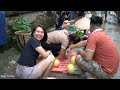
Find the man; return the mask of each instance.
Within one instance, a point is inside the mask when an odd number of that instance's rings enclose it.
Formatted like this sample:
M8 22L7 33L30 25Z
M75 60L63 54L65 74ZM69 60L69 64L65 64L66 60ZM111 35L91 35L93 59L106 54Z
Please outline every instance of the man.
M85 51L81 49L78 50L78 54L80 54L76 56L76 61L79 67L86 71L87 71L93 75L94 77L104 79L110 79L114 77L114 76L117 72L117 71L119 64L119 54L117 48L115 44L110 37L106 34L102 28L102 21L103 21L102 17L96 16L95 16L91 18L90 24L90 28L91 34L89 36L87 40L83 41L80 42L74 45L72 45L67 49L69 50L74 48L83 47L81 46L86 46L86 50Z
M107 11L101 11L102 16L103 20L103 21L107 22L107 18L108 14L107 16Z

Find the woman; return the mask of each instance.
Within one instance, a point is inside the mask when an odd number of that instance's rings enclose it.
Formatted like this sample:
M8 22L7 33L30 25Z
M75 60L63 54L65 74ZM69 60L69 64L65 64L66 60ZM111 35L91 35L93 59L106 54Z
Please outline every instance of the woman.
M65 51L69 44L73 44L74 42L74 44L80 41L80 38L75 34L77 33L71 32L71 33L64 29L63 30L57 31L55 31L47 33L47 41L45 42L41 42L42 47L47 50L52 50L52 52L55 56L59 56L56 58L66 58L66 54Z
M16 73L19 78L24 79L37 79L41 77L41 78L46 79L49 73L53 66L53 63L55 58L50 51L45 51L41 45L41 41L46 41L46 33L44 29L43 30L42 26L38 25L37 27L32 30L31 37L28 41L26 45L25 45L23 49L20 57L18 61L17 62L18 64L16 69ZM36 63L37 59L39 59L38 57L40 54L43 58L43 59L39 61L41 62ZM43 78L42 76L43 74Z

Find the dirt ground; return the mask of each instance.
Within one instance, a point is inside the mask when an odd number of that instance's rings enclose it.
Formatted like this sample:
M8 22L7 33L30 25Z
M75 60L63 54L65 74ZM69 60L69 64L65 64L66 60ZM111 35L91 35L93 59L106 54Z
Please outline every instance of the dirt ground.
M57 73L51 72L49 76L50 77L55 77L57 79L80 79L80 76L76 75L73 75L61 73ZM16 65L14 65L7 70L5 72L0 79L20 79L16 76L15 72L16 68Z
M17 66L16 62L18 59L20 55L20 52L15 49L16 48L11 48L11 49L4 52L4 54L1 54L0 53L0 60L5 59L10 62L6 62L6 67L4 64L2 68L2 64L1 66L0 75L0 79L19 79L16 75L15 71L16 69L16 64ZM51 72L49 76L50 77L54 77L58 79L80 79L80 76L78 75L72 75L68 74L58 73ZM2 58L1 55L3 56ZM6 55L8 56L5 56Z

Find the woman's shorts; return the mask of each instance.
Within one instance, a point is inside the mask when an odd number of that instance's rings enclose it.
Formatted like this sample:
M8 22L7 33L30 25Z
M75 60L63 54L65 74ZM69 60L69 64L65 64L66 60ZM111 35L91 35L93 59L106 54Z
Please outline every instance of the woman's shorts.
M40 71L42 70L39 70L38 65L33 66L35 67L31 67L23 66L18 64L16 69L16 73L19 78L24 79L36 79L40 78L41 74Z

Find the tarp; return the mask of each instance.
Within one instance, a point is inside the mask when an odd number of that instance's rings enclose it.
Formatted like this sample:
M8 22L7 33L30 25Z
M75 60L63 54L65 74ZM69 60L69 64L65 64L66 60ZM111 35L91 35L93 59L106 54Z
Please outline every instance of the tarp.
M56 67L53 67L52 72L61 73L68 73L67 69L67 65L71 63L71 62L69 58L65 59L59 59L60 63L59 67L55 68ZM84 73L82 71L77 65L77 64L74 65L74 71L70 74L75 74L78 75L76 74L80 75ZM76 51L74 50L69 51L72 53L70 54L76 56Z
M68 73L67 70L67 65L70 64L70 59L68 58L64 59L59 59L60 63L59 67L55 68L56 67L53 67L52 72L67 73ZM76 57L76 53L75 50L72 50L70 51L71 55L75 55Z
M0 11L0 45L5 45L7 43L7 39L6 28L6 24L5 13L2 11Z

